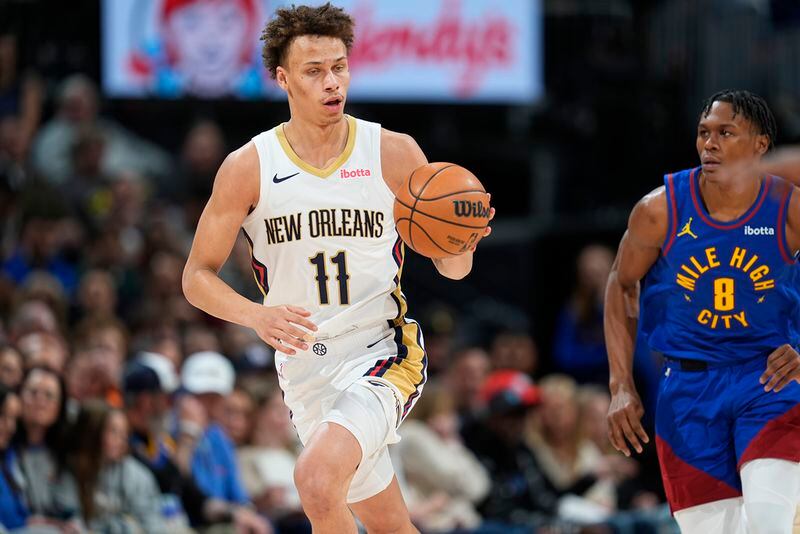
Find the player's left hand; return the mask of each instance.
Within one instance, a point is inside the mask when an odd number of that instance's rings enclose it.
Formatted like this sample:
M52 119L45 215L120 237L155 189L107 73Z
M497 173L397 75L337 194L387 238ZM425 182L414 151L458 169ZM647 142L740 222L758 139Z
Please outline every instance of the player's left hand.
M487 237L491 234L492 230L491 226L487 226L484 231L484 236L483 234L482 239ZM489 215L489 221L493 220L495 213L495 208L490 206ZM470 252L474 252L477 247L477 243L472 247L470 248ZM491 201L491 193L487 193L490 203Z
M767 392L771 391L778 392L780 391L793 380L800 382L800 356L794 348L788 344L784 344L771 353L768 358L766 371L760 376L760 383L765 385L764 390Z

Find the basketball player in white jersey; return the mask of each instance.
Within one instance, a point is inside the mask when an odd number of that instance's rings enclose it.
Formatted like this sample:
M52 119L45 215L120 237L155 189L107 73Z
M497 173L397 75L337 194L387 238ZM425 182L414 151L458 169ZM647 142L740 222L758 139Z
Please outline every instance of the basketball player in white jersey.
M397 428L417 400L426 379L426 361L419 324L405 317L406 306L400 285L404 248L395 229L392 212L394 192L411 172L428 161L412 137L384 130L379 126L343 114L349 81L347 56L353 41L353 20L343 10L326 4L320 7L301 6L278 10L263 32L265 66L288 96L291 120L261 134L228 156L218 172L211 196L199 222L183 278L184 293L192 304L219 318L253 328L263 340L273 346L280 383L304 448L294 472L303 507L317 533L356 533L352 510L371 532L414 532L388 456L387 445L398 440ZM228 257L240 227L251 246L255 278L264 295L264 305L256 305L233 291L216 274ZM433 262L441 275L458 280L471 272L473 250L462 255Z

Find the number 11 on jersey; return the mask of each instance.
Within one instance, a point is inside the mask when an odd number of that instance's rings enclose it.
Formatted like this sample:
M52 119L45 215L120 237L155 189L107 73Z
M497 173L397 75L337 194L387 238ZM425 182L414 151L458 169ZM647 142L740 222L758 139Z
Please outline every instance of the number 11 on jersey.
M346 262L346 255L345 251L340 251L335 255L329 259L337 268L336 280L338 281L339 289L340 305L349 305L349 285L348 283L350 276L347 271ZM320 304L326 305L330 303L327 283L329 279L326 271L325 252L319 252L314 256L309 258L309 262L316 267L317 272L315 277L318 287Z

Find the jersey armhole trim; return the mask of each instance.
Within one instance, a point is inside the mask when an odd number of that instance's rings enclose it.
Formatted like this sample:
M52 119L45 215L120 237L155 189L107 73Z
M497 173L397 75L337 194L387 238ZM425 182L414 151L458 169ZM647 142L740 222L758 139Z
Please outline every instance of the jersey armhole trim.
M383 129L378 123L376 129L377 131L375 137L377 144L377 165L379 170L378 174L381 183L376 185L379 192L386 200L390 209L393 209L395 198L396 198L394 193L387 184L383 174L383 168L381 152L382 141L382 133Z
M662 247L662 255L666 257L675 239L677 231L676 225L677 223L677 208L674 190L674 177L672 173L665 176L665 193L668 205L668 220L667 233L664 244Z
M256 204L250 207L248 212L242 222L242 228L254 220L254 214L258 213L259 206L261 206L265 199L268 180L265 180L262 174L264 167L265 154L262 154L262 150L259 146L259 140L263 139L263 133L252 138L253 145L255 149L258 160L258 174L257 178L259 186L259 192ZM263 150L266 150L266 142L263 143Z
M795 259L789 248L786 233L787 215L792 194L793 188L790 184L776 180L773 183L780 183L784 185L779 205L777 225L778 239L778 244L783 260L787 263L794 263Z

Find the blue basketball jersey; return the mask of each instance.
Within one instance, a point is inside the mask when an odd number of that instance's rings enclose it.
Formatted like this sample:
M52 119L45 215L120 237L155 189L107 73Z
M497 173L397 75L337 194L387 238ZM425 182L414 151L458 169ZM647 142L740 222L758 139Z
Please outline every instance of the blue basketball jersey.
M730 222L717 222L708 214L700 194L700 167L664 176L668 209L668 232L659 258L644 280L641 301L642 332L646 335L652 348L669 356L721 363L744 361L770 352L786 342L796 347L798 341L797 319L800 308L796 259L787 246L785 229L791 186L776 176L764 177L756 202L741 216Z

